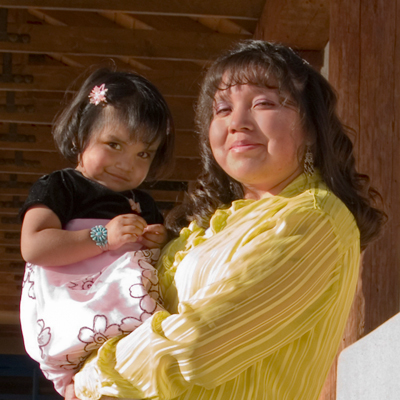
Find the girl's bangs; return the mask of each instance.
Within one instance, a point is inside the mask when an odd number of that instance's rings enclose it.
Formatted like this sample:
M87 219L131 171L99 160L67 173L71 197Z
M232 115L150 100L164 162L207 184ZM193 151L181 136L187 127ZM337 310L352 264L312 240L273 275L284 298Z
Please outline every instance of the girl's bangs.
M163 142L168 128L166 125L169 123L164 119L156 115L149 116L147 113L145 113L133 108L130 110L116 110L115 123L124 124L130 133L130 136L133 141L139 141L150 145L159 139Z

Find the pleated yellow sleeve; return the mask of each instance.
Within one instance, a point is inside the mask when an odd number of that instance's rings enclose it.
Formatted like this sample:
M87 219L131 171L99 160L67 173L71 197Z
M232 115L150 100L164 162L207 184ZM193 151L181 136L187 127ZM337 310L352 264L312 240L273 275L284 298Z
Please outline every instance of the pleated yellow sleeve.
M210 228L206 232L193 223L181 232L181 237L167 246L161 260L160 275L168 311L157 313L128 336L109 340L75 377L77 395L83 399L97 399L104 395L126 398L207 400L228 399L292 400L296 399L313 400L317 399L338 347L354 294L358 275L359 253L359 233L352 214L325 186L318 176L311 178L302 175L278 196L269 196L258 201L238 200L228 209L218 210L210 221Z

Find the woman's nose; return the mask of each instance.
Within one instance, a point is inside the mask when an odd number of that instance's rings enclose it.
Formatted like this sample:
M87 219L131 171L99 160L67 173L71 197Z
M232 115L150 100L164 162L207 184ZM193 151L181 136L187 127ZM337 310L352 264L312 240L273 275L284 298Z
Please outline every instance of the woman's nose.
M248 108L241 106L243 107L237 107L232 110L230 116L229 131L232 133L243 130L251 130L254 126L252 118L251 112Z

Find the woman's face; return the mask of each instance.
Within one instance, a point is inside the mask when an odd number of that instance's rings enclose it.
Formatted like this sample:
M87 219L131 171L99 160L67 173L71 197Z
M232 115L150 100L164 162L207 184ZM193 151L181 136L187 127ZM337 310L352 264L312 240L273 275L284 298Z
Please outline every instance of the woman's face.
M211 149L217 162L226 173L243 185L245 197L257 199L266 193L277 194L304 170L301 162L305 147L305 134L302 128L298 111L294 106L282 106L278 90L247 84L233 86L225 90L217 91L214 101L214 112L209 131L209 137Z

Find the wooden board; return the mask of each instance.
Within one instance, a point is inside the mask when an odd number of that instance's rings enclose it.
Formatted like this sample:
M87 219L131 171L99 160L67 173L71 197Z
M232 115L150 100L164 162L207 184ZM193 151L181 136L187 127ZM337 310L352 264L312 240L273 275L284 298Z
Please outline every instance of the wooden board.
M283 43L297 49L312 50L323 50L329 39L329 0L268 0L266 2L255 33L255 37L260 39Z
M354 142L357 155L359 170L370 175L373 184L381 193L391 219L382 238L368 248L364 255L358 289L347 325L341 349L347 346L377 327L399 311L400 209L400 170L398 163L400 156L400 70L400 48L395 45L400 39L400 4L398 0L378 3L372 0L331 0L329 76L339 95L339 113L345 124L354 130ZM336 391L336 362L332 368L320 400L334 400Z
M115 11L129 13L152 15L185 16L200 16L244 19L257 20L263 7L264 2L251 0L246 2L223 0L218 1L212 0L193 1L185 0L169 0L167 3L163 0L153 0L150 2L143 2L143 0L120 0L112 2L108 0L70 0L61 2L54 0L0 0L0 7L15 8L27 8L32 7L46 9L50 9L80 11Z

